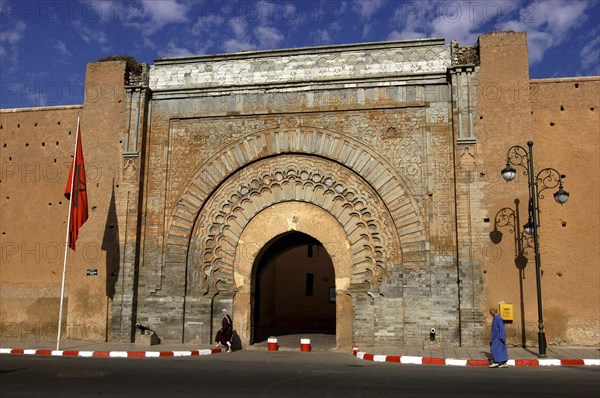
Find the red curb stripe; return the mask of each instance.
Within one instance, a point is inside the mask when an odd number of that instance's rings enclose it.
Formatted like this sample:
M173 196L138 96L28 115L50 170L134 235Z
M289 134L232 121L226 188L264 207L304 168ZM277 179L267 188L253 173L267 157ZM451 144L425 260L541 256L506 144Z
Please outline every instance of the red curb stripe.
M64 351L63 352L63 356L77 356L79 355L79 351L70 350L66 350Z
M191 356L199 356L199 350L194 350L192 351L191 352Z
M386 362L395 362L399 363L401 357L399 356L387 356L386 358Z
M539 361L536 359L525 359L521 360L515 360L515 366L539 366Z
M36 349L36 354L43 355L51 355L52 351L53 350L42 349L38 349L37 351Z
M94 351L93 353L93 357L108 357L110 356L110 352L106 351Z
M480 359L468 359L467 361L467 365L470 366L480 366L482 367L490 365L488 360Z
M11 354L24 354L24 350L22 349L12 349L11 352Z
M371 360L371 362L374 358L374 354L364 354L364 355L363 359L366 360Z
M561 365L566 366L574 366L583 365L585 364L583 359L562 359L561 361Z
M173 352L169 351L161 351L159 355L159 356L163 357L161 356L171 357L169 356L174 356Z
M443 358L439 358L423 357L422 359L422 363L425 364L441 365L445 365L445 359Z
M211 351L212 354L221 353L221 348L212 348Z
M127 352L127 357L144 357L146 356L146 352L142 351L133 351L131 352Z

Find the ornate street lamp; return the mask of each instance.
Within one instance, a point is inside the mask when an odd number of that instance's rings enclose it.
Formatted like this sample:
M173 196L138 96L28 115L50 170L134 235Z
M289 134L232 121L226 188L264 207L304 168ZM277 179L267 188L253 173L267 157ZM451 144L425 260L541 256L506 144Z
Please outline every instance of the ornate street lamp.
M544 198L543 190L559 187L554 194L555 201L562 205L569 199L569 193L563 189L563 179L566 177L553 168L544 168L535 174L533 155L533 141L527 143L529 150L517 145L513 146L508 150L506 167L501 172L504 179L508 182L513 180L516 176L517 172L514 166L522 167L524 170L523 174L528 176L529 198L529 221L523 226L524 232L533 236L535 259L537 293L538 311L538 335L539 357L546 357L546 339L544 330L543 311L541 287L541 261L539 249L538 229L540 216L539 211L539 200Z

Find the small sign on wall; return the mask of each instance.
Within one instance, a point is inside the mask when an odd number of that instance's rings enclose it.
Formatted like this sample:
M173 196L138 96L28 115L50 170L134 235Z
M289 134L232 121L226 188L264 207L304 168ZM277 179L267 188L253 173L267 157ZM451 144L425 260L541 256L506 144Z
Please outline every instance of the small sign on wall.
M335 287L333 287L329 289L329 301L332 302L336 302L336 291Z
M503 303L505 304L499 304L499 313L503 320L507 322L512 322L514 317L513 305L511 304Z

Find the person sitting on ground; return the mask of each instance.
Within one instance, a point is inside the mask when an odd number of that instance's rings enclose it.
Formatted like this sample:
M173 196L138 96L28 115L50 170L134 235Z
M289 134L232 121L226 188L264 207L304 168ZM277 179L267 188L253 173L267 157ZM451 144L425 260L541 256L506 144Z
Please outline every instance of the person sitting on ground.
M494 361L488 366L492 369L497 367L502 368L507 367L508 355L506 341L506 335L503 318L498 314L496 308L490 308L490 313L493 318L491 332L490 350Z
M231 340L233 331L232 326L232 321L231 317L227 313L226 309L221 310L223 316L222 321L222 327L217 333L215 339L218 347L224 346L226 345L228 347L227 352L232 352L231 344Z

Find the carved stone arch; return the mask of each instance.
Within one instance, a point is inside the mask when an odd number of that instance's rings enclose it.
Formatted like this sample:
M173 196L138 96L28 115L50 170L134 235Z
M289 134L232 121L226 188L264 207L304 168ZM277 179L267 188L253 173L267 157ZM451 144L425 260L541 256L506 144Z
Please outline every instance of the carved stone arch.
M303 202L315 205L331 214L339 223L348 238L352 259L351 289L377 293L383 277L389 272L389 263L400 262L402 255L399 237L390 213L376 191L353 172L334 162L308 155L282 155L261 160L248 166L253 171L247 174L242 170L232 176L219 186L200 213L194 228L188 261L188 292L200 291L204 294L214 295L225 292L229 295L234 294L233 266L236 248L243 230L256 214L273 205L284 202ZM197 246L201 248L199 255L195 255Z
M234 270L235 292L232 305L235 316L237 329L244 347L252 342L252 318L255 295L254 290L257 267L263 251L268 244L292 231L302 233L312 237L322 244L331 260L334 269L336 294L335 307L336 340L339 349L350 349L353 342L353 323L354 315L352 297L348 292L350 290L352 270L352 254L347 235L336 218L324 209L311 203L301 202L281 202L268 207L260 212L251 220L242 233L234 260ZM270 228L264 228L267 223Z
M207 199L212 195L235 174L237 178L243 178L239 171L244 171L246 166L270 157L285 154L306 154L331 160L354 172L375 191L372 195L379 198L391 217L384 227L394 229L402 243L402 248L412 252L420 250L426 239L424 225L419 209L401 175L383 158L362 143L341 134L312 127L300 126L292 130L266 130L241 138L212 157L193 174L167 220L167 232L163 267L177 267L184 266L192 244L192 231L198 223L197 218L206 204ZM308 180L304 182L307 193L315 196L317 201L326 199L329 204L347 201L330 181L325 181L317 187L310 187ZM264 181L254 181L253 194L262 200L264 195L277 197L281 195L280 187L273 185L273 190L266 189ZM231 204L224 204L223 211L228 211ZM314 190L324 190L317 195ZM297 184L295 190L301 190Z

